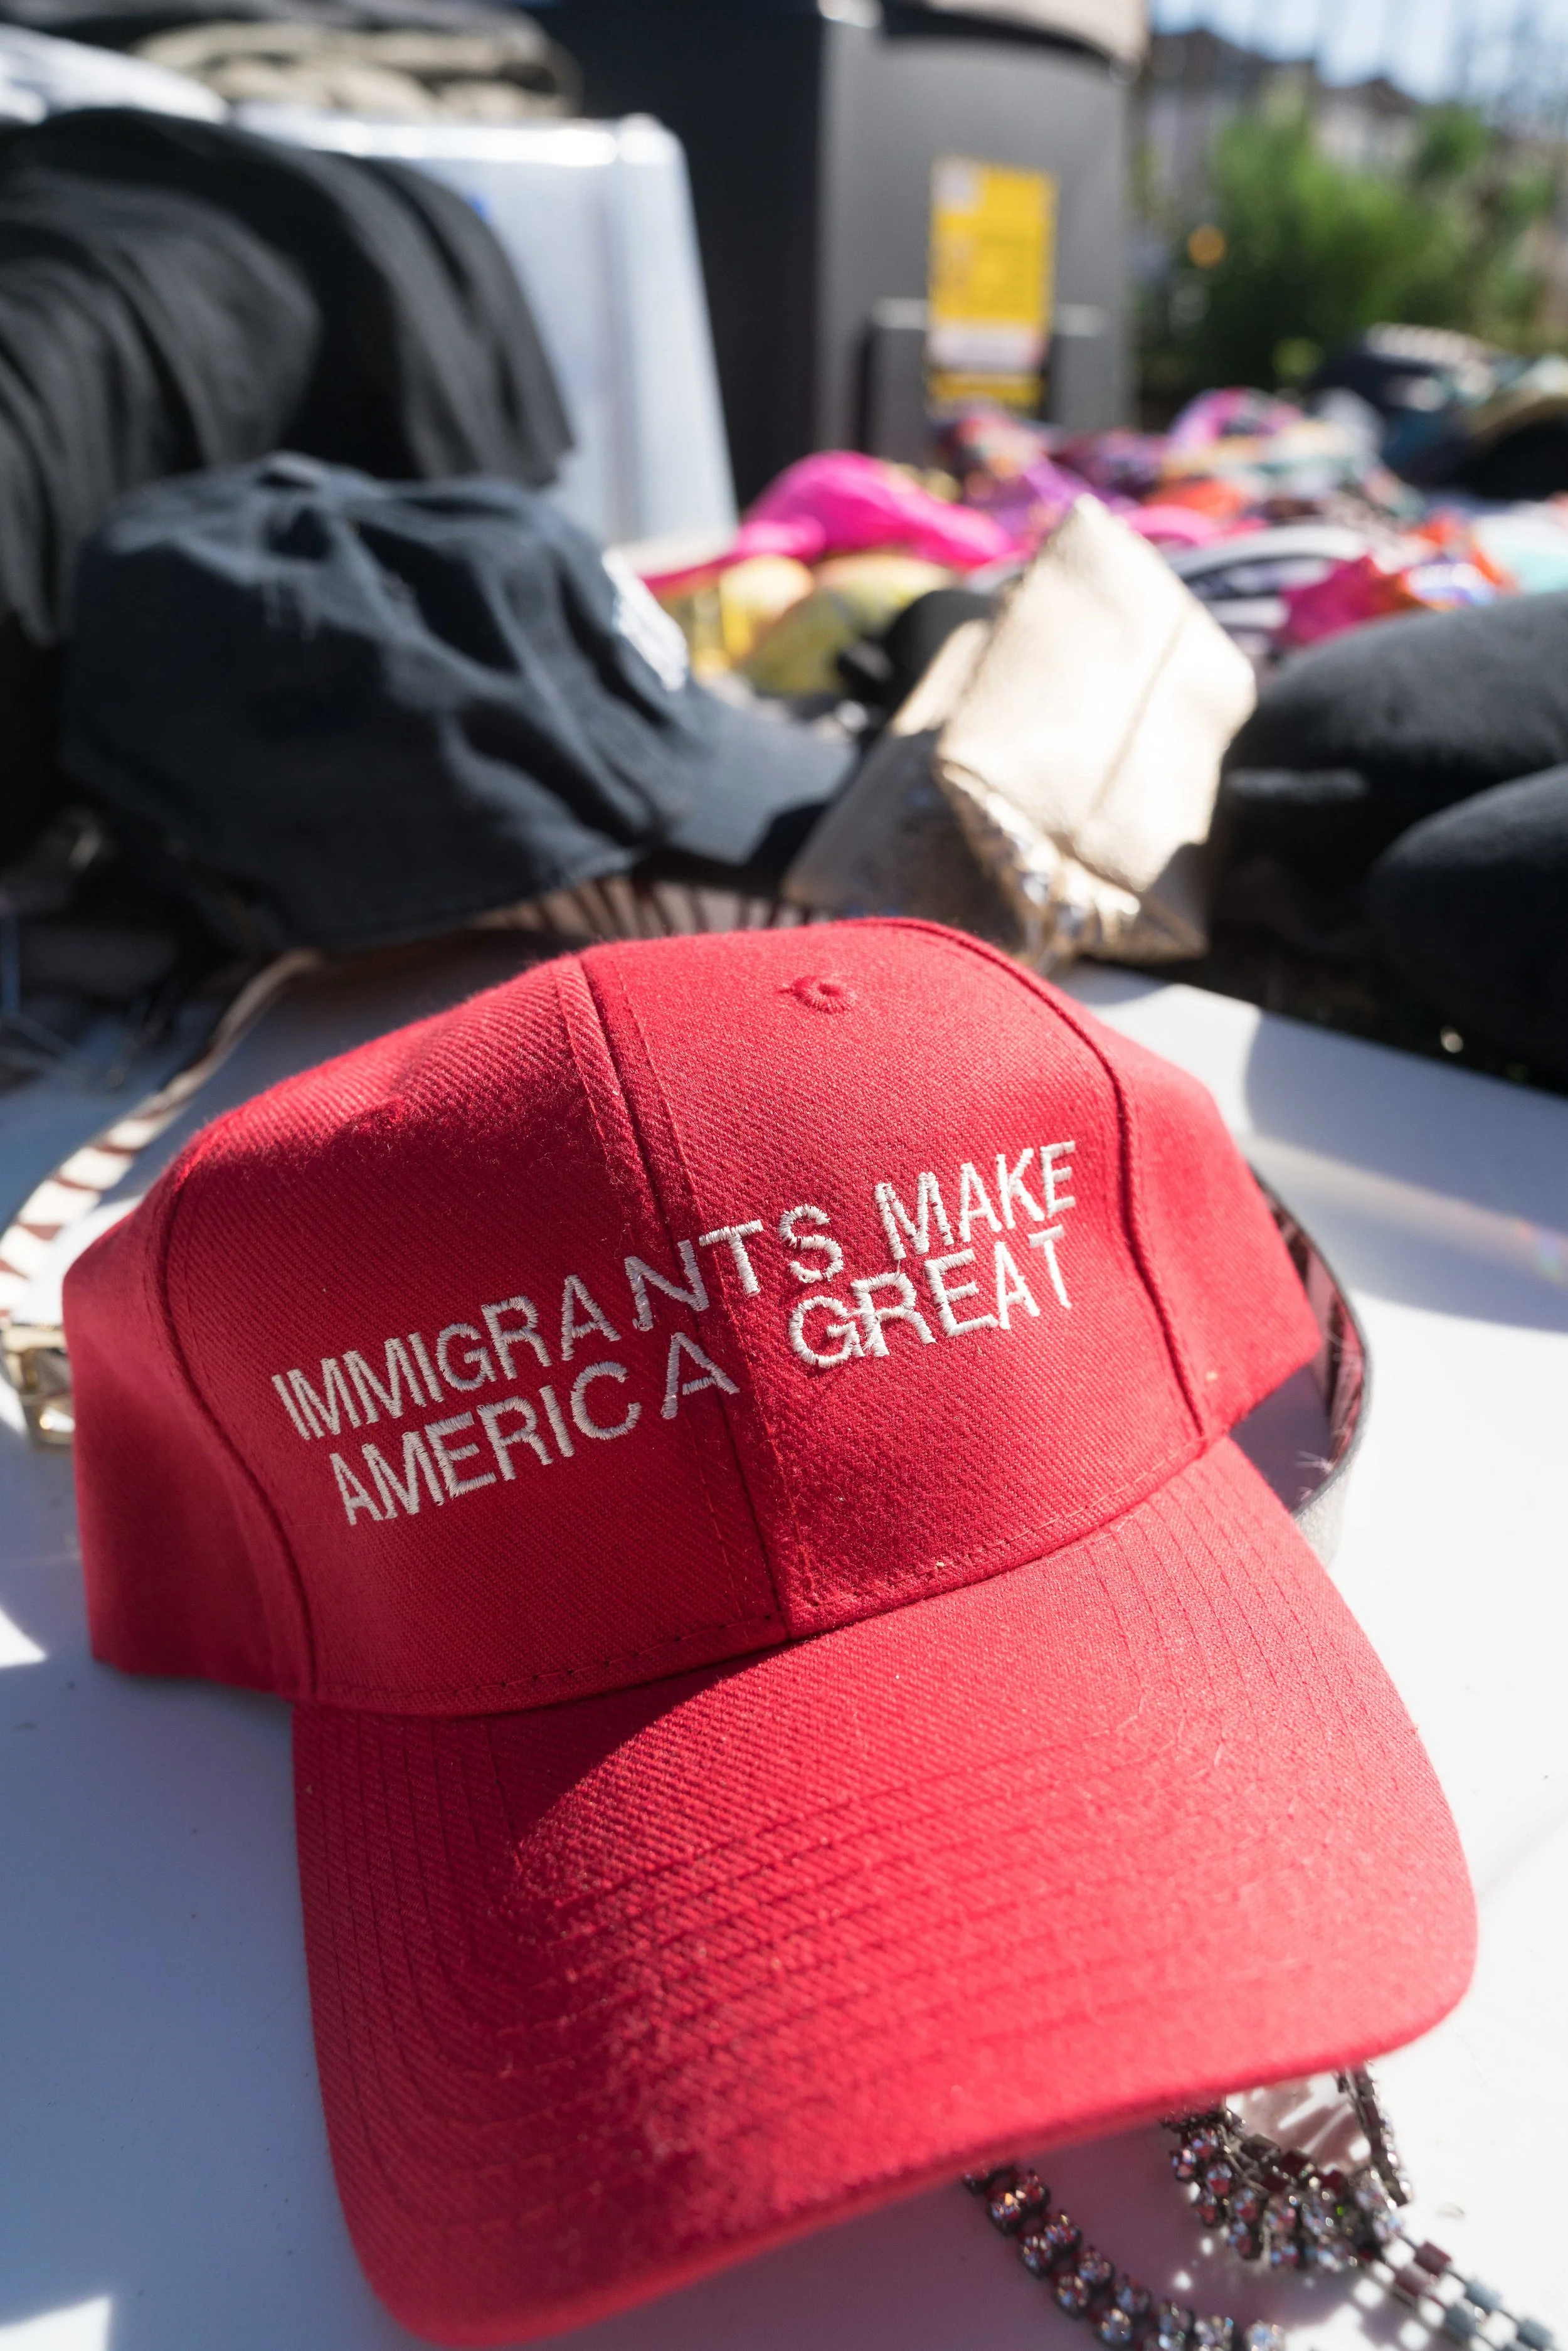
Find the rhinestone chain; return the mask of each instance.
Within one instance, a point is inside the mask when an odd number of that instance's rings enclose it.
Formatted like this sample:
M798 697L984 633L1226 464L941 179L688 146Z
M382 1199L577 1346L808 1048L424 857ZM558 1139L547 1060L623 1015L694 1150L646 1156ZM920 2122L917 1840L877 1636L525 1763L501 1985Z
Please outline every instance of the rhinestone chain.
M1248 2131L1233 2110L1220 2106L1166 2123L1178 2140L1171 2164L1206 2229L1220 2231L1237 2256L1281 2271L1368 2272L1396 2304L1418 2317L1435 2337L1478 2351L1556 2351L1552 2331L1538 2320L1511 2314L1501 2294L1479 2278L1459 2278L1450 2255L1431 2242L1416 2243L1397 2218L1412 2196L1371 2077L1362 2069L1337 2078L1370 2149L1367 2160L1346 2174ZM1174 2302L1156 2304L1149 2291L1090 2245L1033 2171L1010 2165L964 2178L997 2228L1016 2241L1023 2265L1047 2284L1067 2315L1086 2321L1110 2351L1285 2351L1284 2331L1265 2322L1244 2327L1227 2316L1201 2317Z

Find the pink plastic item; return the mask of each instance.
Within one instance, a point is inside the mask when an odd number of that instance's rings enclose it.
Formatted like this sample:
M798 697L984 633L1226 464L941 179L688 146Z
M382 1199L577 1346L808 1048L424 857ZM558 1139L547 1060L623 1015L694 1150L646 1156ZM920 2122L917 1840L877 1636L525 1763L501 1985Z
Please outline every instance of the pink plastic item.
M954 569L973 569L1011 555L1017 541L992 516L937 498L895 469L873 457L852 452L828 452L803 458L782 473L756 501L739 528L734 560L757 553L788 553L810 563L833 554L894 546Z
M1463 560L1430 559L1393 570L1386 569L1370 554L1338 565L1317 582L1284 591L1288 615L1281 634L1281 644L1291 647L1312 644L1378 620L1421 611L1448 611L1495 600L1497 590L1474 566Z
M1411 592L1401 571L1385 569L1372 554L1340 563L1317 581L1283 592L1288 614L1280 640L1284 645L1300 646L1318 643L1371 622L1419 609L1419 600Z

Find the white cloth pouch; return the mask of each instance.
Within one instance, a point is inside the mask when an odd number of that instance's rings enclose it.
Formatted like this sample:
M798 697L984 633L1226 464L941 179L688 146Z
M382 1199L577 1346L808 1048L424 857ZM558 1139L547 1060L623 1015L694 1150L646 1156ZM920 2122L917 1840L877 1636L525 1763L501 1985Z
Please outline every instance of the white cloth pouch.
M973 852L1006 897L1019 925L1020 958L1041 971L1060 968L1082 953L1144 963L1191 958L1207 951L1209 881L1206 851L1224 750L1256 701L1252 666L1154 549L1093 498L1080 498L1019 582L939 732L934 769Z

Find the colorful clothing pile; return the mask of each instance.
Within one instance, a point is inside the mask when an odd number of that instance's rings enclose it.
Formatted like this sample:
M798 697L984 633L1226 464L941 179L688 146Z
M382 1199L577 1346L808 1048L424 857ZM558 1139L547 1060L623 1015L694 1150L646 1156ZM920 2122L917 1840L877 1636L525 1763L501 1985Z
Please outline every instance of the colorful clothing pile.
M1163 434L1120 429L1075 436L994 410L973 408L944 429L936 469L923 474L852 452L826 452L792 465L756 501L730 545L677 568L648 570L649 585L685 627L700 674L737 671L764 693L839 694L853 677L856 642L879 636L901 608L935 587L967 582L987 590L1013 578L1084 495L1092 496L1151 542L1261 670L1288 652L1404 612L1456 611L1568 584L1568 496L1500 507L1457 491L1423 492L1391 472L1379 453L1385 436L1372 404L1348 390L1325 392L1313 413L1280 396L1237 387L1201 393Z

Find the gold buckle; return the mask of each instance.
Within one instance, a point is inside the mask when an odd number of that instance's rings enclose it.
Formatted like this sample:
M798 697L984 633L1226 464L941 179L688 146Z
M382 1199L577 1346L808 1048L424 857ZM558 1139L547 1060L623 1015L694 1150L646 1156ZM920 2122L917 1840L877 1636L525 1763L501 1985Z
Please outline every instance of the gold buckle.
M5 1369L20 1399L30 1436L39 1446L68 1448L74 1437L74 1412L70 1370L63 1332L58 1326L10 1324L0 1334Z

